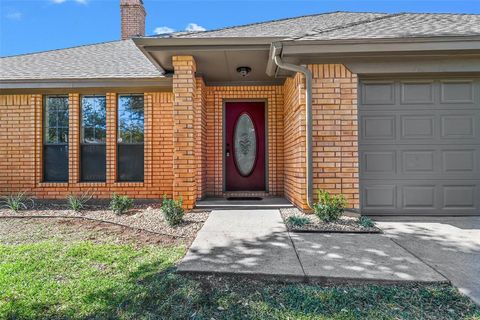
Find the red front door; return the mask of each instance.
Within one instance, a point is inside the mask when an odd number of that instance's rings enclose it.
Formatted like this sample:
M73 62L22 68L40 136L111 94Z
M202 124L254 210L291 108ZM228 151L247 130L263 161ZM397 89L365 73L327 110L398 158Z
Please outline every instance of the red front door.
M226 130L224 152L225 150L226 191L265 191L265 104L262 102L228 102L225 107L226 119Z

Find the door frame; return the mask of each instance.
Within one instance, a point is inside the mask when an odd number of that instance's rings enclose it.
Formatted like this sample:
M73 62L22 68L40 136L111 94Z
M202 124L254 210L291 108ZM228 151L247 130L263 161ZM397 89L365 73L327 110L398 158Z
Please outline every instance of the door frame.
M254 192L263 192L268 193L269 191L268 177L269 161L269 156L268 149L269 151L268 138L269 137L268 130L268 99L264 98L256 99L232 98L227 99L223 99L222 104L222 144L221 148L222 156L222 192L250 192L248 191L226 191L226 166L225 155L226 133L226 107L227 103L234 102L262 102L264 105L264 117L265 121L264 128L265 149L264 153L265 157L264 173L264 177L265 191L251 191Z

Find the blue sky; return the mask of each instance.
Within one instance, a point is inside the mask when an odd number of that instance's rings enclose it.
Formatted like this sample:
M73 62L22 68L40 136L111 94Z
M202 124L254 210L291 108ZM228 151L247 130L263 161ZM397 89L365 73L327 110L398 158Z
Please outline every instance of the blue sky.
M401 12L441 12L464 13L480 13L480 0L370 0L366 1L356 0L276 0L256 1L252 0L236 1L225 0L221 1L209 1L199 0L195 1L179 0L175 1L157 0L144 0L147 13L146 34L154 34L156 30L183 30L187 27L213 29L228 26L301 15L341 10L352 11ZM0 0L0 56L6 56L55 49L119 39L120 35L120 27L119 0Z

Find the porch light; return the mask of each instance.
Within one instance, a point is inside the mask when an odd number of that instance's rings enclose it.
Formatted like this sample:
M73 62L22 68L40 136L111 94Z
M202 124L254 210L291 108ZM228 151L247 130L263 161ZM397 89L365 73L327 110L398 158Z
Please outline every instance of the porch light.
M251 68L246 66L241 66L243 67L239 67L236 69L237 73L239 73L242 77L246 77L251 72Z

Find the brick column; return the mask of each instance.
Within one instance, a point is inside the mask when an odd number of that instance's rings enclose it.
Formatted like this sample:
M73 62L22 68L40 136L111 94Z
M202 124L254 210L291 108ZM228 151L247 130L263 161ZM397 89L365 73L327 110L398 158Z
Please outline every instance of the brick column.
M195 152L195 103L196 81L195 77L196 65L193 56L174 56L172 59L174 69L173 84L173 142L174 146L173 165L174 174L173 195L175 199L182 197L184 201L184 206L187 210L193 208L196 200L197 190L196 176L197 172Z
M358 153L358 130L357 107L357 75L352 73L342 64L324 64L322 65L308 65L313 74L313 144L314 178L314 189L323 189L333 193L343 193L348 201L349 207L359 208Z
M68 95L69 111L69 142L68 140L69 148L69 184L74 185L80 181L80 99L80 95L77 93L71 93Z
M107 127L106 140L106 182L109 184L113 184L116 180L116 167L117 159L116 155L117 151L117 97L116 93L106 93L106 123Z

